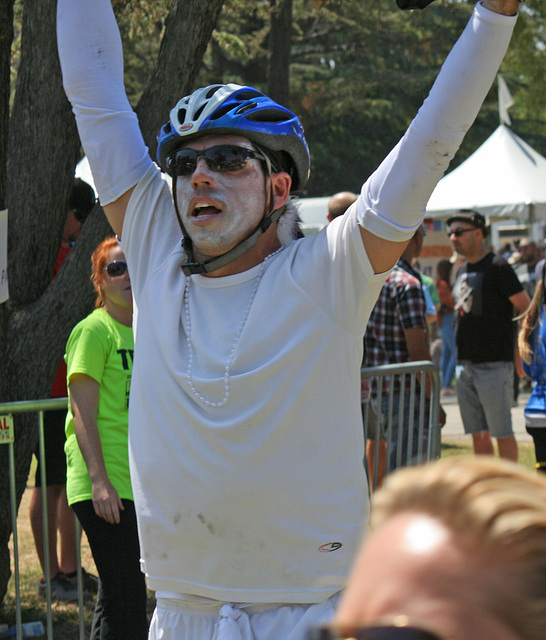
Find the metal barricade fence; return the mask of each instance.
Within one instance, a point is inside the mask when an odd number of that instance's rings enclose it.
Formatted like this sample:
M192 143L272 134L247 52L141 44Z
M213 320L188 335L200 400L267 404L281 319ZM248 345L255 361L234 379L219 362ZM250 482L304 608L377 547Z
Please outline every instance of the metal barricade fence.
M41 480L42 504L45 564L46 606L46 634L48 640L53 640L51 582L47 513L47 495L44 438L44 422L43 417L44 411L59 409L67 409L68 397L39 400L21 401L6 403L0 403L0 418L3 427L0 444L6 444L9 448L9 463L10 495L12 522L12 535L14 555L13 561L16 605L16 640L23 640L18 545L15 472L13 421L12 414L25 413L38 413L40 474ZM83 593L81 563L80 529L78 521L75 517L77 556L78 563L77 570L78 599L79 613L79 640L84 640L85 636L83 609Z
M416 464L439 458L440 454L439 404L440 392L438 369L432 362L422 361L399 365L388 365L362 369L362 404L364 431L366 437L370 436L374 424L374 437L369 439L375 442L373 486L377 484L381 440L385 441L384 450L387 462L396 451L395 467ZM0 444L7 444L9 448L10 495L13 533L15 595L16 599L16 640L23 639L22 625L18 547L13 424L12 414L38 412L40 466L42 490L44 545L46 567L45 571L47 614L47 639L53 640L47 508L46 468L44 442L44 411L67 408L68 398L52 398L48 399L0 403L0 419L4 420ZM79 522L75 519L78 564L77 573L79 616L79 639L84 640L83 597ZM377 398L371 399L371 383L374 378L380 383L384 378L399 374L402 378L400 394L395 394L393 384L386 395L382 391L382 384L378 384ZM426 398L423 385L417 385L418 376L429 375L431 380L431 399ZM406 376L410 377L410 391L406 394L404 380ZM406 460L402 459L406 450ZM427 414L429 422L425 425ZM387 473L391 470L387 464Z
M364 431L367 447L366 465L368 469L371 490L376 487L384 476L399 467L419 464L440 458L441 438L439 421L440 399L440 386L438 366L428 361L419 361L402 364L392 364L361 369L362 392L361 396ZM428 399L425 394L425 384L419 384L419 378L425 379L425 375L430 378L431 393ZM394 375L399 377L400 384L396 386L392 383ZM372 398L372 384L375 390Z

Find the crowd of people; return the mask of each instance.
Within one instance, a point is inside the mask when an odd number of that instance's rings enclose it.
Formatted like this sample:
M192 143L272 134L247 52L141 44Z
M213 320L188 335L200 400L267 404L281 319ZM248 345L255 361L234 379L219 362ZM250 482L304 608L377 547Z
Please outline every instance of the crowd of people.
M37 553L43 573L38 586L38 593L44 596L46 592L46 555L49 562L50 583L51 595L58 600L74 600L77 596L77 544L73 513L69 508L66 496L66 457L64 452L66 411L61 409L44 412L44 445L45 479L48 531L46 537L43 527L42 471L40 451L36 450L37 462L35 480L30 503L30 521ZM95 207L96 197L93 188L81 179L75 177L68 205L68 210L52 275L52 279L56 276L62 264L70 252L86 219ZM52 387L51 397L67 397L66 364L63 358L58 367ZM86 592L97 593L98 583L96 577L83 570L83 585ZM47 551L45 543L47 537Z
M98 573L98 577L81 568L82 588L86 597L96 594L95 609L90 638L94 640L130 639L144 640L148 637L147 590L144 575L140 569L140 551L129 466L128 435L128 407L134 348L132 325L133 311L132 291L126 260L116 238L110 236L98 246L91 257L91 279L96 295L95 310L74 327L67 342L65 355L56 376L52 397L69 397L68 409L46 412L44 418L44 451L45 473L41 469L39 451L35 482L30 507L30 517L37 553L44 575L39 581L38 595L45 596L48 590L54 600L75 601L78 597L75 515L86 535ZM76 241L85 220L94 208L96 200L93 188L79 178L75 178L69 205L69 210L54 271L53 278ZM45 475L48 531L47 555L43 525L41 476Z
M393 470L412 463L429 434L418 432L383 464L390 476L372 498L372 537L366 537L370 506L360 399L360 366L431 359L429 320L438 313L447 340L442 366L444 389L451 389L455 356L458 398L466 434L472 434L475 453L493 454L491 436L497 439L500 456L517 461L517 446L510 420L510 403L499 403L499 389L513 384L515 308L528 332L519 337L530 348L522 355L538 391L526 411L529 428L546 426L546 403L542 407L542 374L534 375L545 348L540 326L544 297L530 298L507 260L486 250L487 224L479 212L462 211L448 220L451 243L465 261L455 274L443 263L436 285L415 267L424 236L423 217L428 198L455 153L495 78L516 21L518 0L481 0L447 59L429 95L404 137L357 194L344 191L332 199L328 226L316 236L303 239L292 194L304 188L310 170L310 154L298 116L254 88L235 84L206 86L179 100L158 137L157 164L152 162L124 90L120 38L110 0L58 0L58 43L63 79L102 206L116 236L105 240L92 255L92 280L97 296L96 309L72 330L65 355L69 407L65 425L66 499L86 533L99 575L91 640L241 640L331 638L442 640L473 637L538 640L546 608L537 614L546 556L546 479L494 459L431 463L417 470ZM155 592L156 607L149 625L146 614L147 587ZM382 430L384 407L376 401L377 429ZM520 579L508 591L505 578L516 570ZM425 397L430 400L430 380L421 377ZM517 519L512 524L504 506L508 500ZM537 455L544 457L544 442L536 437Z
M489 225L485 217L476 210L462 210L447 220L448 235L454 251L452 259L440 259L436 265L437 279L433 284L415 269L420 248L415 246L415 237L398 264L388 277L371 316L365 337L365 365L371 366L409 362L413 360L436 360L439 365L442 397L456 395L465 434L471 435L475 454L494 454L492 437L496 439L500 457L518 461L518 448L512 424L511 408L517 405L517 396L521 383L527 391L533 390L531 402L525 409L527 429L536 443L540 435L536 404L540 394L537 384L543 363L536 342L541 323L540 301L544 264L544 244L525 238L515 242L516 249L508 254L508 244L496 252L489 248ZM391 422L392 450L396 451L399 427L404 427L404 437L412 442L412 421L406 406L404 418L399 421L395 402ZM424 327L428 324L429 330L421 333L424 337L420 358L413 357L408 349L413 343L406 332L412 326ZM436 324L431 331L431 322L426 322L426 289L434 286ZM383 413L391 401L386 392L399 381L395 378L383 380ZM545 452L537 450L537 469L543 464ZM439 428L443 423L444 413L440 406ZM397 459L394 468L411 461L402 462ZM406 273L402 279L397 270L404 269ZM426 445L426 435L418 440Z

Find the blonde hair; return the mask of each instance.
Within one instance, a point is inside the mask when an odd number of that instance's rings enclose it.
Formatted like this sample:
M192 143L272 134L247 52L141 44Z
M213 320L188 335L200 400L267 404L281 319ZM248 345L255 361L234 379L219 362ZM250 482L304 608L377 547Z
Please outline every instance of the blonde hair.
M485 600L486 606L510 627L524 640L543 640L546 627L546 478L531 473L516 464L486 456L469 458L451 458L422 466L403 469L388 476L383 488L373 495L370 526L375 529L393 516L407 512L425 513L435 518L451 529L469 549L469 563L473 553L490 560L491 567L502 574L501 584Z
M521 328L518 335L518 346L521 357L527 364L531 364L534 354L530 342L530 337L535 328L540 324L541 308L543 304L542 280L537 283L531 303L528 308L518 319L522 320Z

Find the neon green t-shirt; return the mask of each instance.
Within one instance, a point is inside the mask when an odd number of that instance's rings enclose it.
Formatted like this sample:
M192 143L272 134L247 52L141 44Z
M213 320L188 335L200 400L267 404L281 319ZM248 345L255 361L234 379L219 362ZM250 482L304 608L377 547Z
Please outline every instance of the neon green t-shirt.
M71 376L77 373L84 373L100 383L97 422L108 477L122 499L133 499L130 477L128 455L128 413L129 391L132 371L134 343L132 329L117 322L104 309L98 308L75 326L67 342L65 358L67 365L67 383L70 384ZM69 504L92 498L91 480L74 431L73 417L70 404L66 422L67 494Z

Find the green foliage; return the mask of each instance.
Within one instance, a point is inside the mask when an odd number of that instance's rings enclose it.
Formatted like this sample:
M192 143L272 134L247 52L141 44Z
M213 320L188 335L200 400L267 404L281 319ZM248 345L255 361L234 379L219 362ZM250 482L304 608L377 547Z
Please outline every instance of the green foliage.
M426 96L442 63L465 24L475 3L470 0L439 0L423 11L407 12L399 11L394 0L294 0L290 80L290 107L302 118L311 149L313 170L306 195L326 195L341 189L357 190L401 136ZM272 6L270 0L226 0L197 80L198 86L218 82L236 82L267 89L268 38ZM514 105L510 111L513 129L540 152L546 154L546 0L529 0L521 9L514 37L501 70L514 98ZM171 0L114 0L113 4L120 26L124 43L127 92L133 105L137 103L156 59ZM495 85L452 165L456 166L476 149L498 126L497 90ZM16 38L13 49L13 69L16 74L19 44ZM23 0L15 0L16 15L20 23Z
M216 43L225 56L237 59L244 63L248 61L250 57L250 52L245 42L240 36L222 31L223 32L215 31L213 37Z
M136 106L141 96L158 54L165 21L168 15L171 2L167 0L113 0L112 5L115 12L124 45L124 56L125 82L127 94L132 105Z
M502 69L503 75L514 98L514 104L510 111L510 117L512 121L512 129L542 154L546 156L546 84L543 80L546 76L546 0L534 0L521 6L520 14L511 45L507 53Z
M234 82L258 86L265 81L264 71L266 63L267 49L267 38L269 30L269 1L233 0L226 0L198 78L198 85L205 85L220 82Z
M341 189L357 190L362 182L377 166L403 133L426 96L443 61L464 27L474 5L474 1L440 0L423 12L401 12L393 1L361 2L354 0L295 0L290 74L291 106L303 120L311 151L313 171L305 195L326 195ZM512 110L513 128L541 152L546 153L545 109L546 102L544 24L546 13L546 0L534 0L523 7L512 44L501 70L516 100ZM269 3L234 0L226 5L199 78L200 84L235 81L266 89L267 36L270 11ZM495 85L452 165L456 166L482 144L498 125L497 89Z
M403 133L425 97L442 62L468 17L471 8L464 4L440 5L433 11L407 13L399 11L394 3L369 4L352 2L326 2L318 12L307 2L299 21L299 35L293 49L293 60L301 64L292 68L292 86L296 109L302 116L312 151L313 169L307 195L326 195L341 189L358 190L362 182L377 166Z
M21 37L23 8L23 0L15 0L14 5L14 39L12 43L11 52L10 97L10 108L13 104L17 74L20 62L21 50Z
M170 6L170 0L133 0L129 2L126 0L113 0L112 5L117 18L120 29L125 35L127 39L131 40L140 36L149 37L150 33L161 27L168 14Z
M533 0L533 2L522 6L512 45L508 51L504 62L505 78L516 100L511 113L516 118L540 120L545 118L546 112L544 81L546 70L546 0Z

